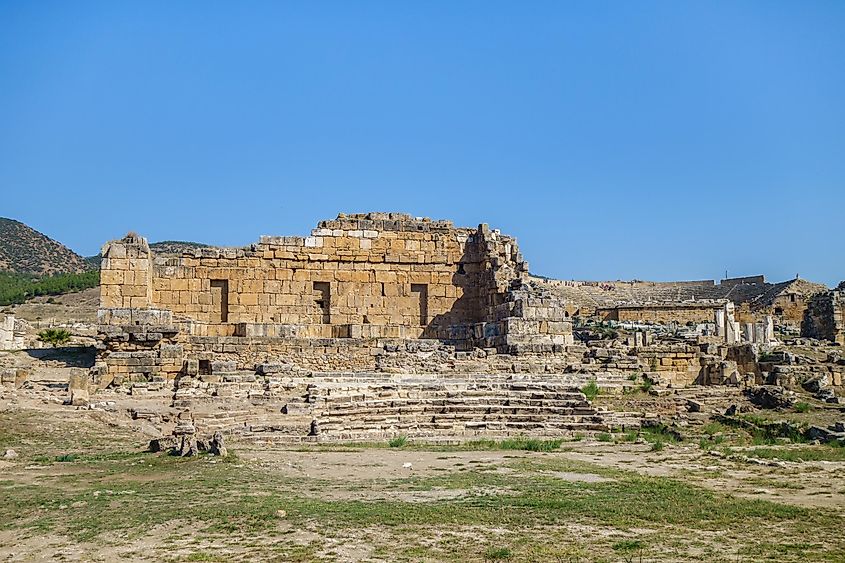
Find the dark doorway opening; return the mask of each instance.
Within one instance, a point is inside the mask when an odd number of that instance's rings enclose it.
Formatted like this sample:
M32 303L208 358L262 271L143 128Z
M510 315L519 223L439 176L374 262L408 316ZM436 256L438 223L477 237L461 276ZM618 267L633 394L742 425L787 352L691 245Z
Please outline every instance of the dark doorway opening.
M326 282L313 282L313 289L315 293L315 302L322 312L321 322L324 324L330 324L330 283Z
M425 284L411 284L411 291L412 295L417 297L419 304L419 322L420 326L426 326L428 323L428 309L427 305L428 295L428 286Z
M222 323L228 322L228 280L213 279L211 282L212 308L213 312L212 321L218 321Z

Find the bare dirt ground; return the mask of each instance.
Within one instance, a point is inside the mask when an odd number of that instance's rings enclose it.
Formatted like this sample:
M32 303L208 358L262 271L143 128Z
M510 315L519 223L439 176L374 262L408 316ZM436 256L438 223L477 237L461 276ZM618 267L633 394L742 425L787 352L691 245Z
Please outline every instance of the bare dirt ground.
M122 413L75 409L20 391L4 393L0 402L0 453L13 448L18 457L0 462L0 560L138 561L661 561L843 561L845 549L840 527L845 511L845 459L840 448L816 445L753 445L723 429L725 440L714 448L690 438L656 447L643 435L592 436L548 445L549 452L506 449L496 441L444 446L410 443L395 449L383 444L341 444L268 448L230 441L234 455L224 460L208 456L186 459L143 452L150 436ZM51 368L50 377L60 377L64 368Z
M94 359L90 347L0 353L0 367L24 367L31 373L24 389L0 388L0 561L480 561L731 561L845 561L842 521L845 516L845 448L775 440L763 442L743 431L700 418L681 428L681 439L658 430L570 437L559 441L475 441L456 446L409 442L393 449L385 443L270 447L229 440L232 455L224 460L206 455L188 459L146 452L148 441L159 434L155 425L128 417L127 406L146 399L123 395L111 408L79 409L62 405L70 373L86 371ZM841 411L815 403L809 412L759 411L754 416L808 423L842 420ZM599 398L599 403L625 402L625 409L658 412L674 408L674 400L633 394ZM2 459L10 448L18 455Z

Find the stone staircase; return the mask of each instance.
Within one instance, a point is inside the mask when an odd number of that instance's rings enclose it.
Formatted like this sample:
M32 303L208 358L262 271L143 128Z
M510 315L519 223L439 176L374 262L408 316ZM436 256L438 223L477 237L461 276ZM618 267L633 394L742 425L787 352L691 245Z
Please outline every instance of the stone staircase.
M366 439L382 439L398 435L420 438L443 437L503 436L529 434L533 436L560 435L578 431L603 431L608 427L579 390L562 381L547 377L537 378L485 375L470 378L402 377L357 383L347 381L315 383L308 388L308 402L312 405L313 419L312 433L321 439L355 440Z
M709 414L715 412L722 414L732 404L740 404L748 402L741 388L733 386L692 386L684 388L675 389L673 397L680 412L690 409L690 402L697 403L699 410L693 410L690 414L699 413L702 418L706 418Z
M287 444L303 442L384 440L397 435L435 440L463 440L475 437L540 436L559 436L582 432L607 431L610 426L605 414L593 408L579 389L593 379L606 388L630 383L625 373L407 375L372 372L326 372L279 376L257 374L250 371L235 371L213 375L181 378L167 390L156 385L140 386L139 397L168 394L173 410L190 411L197 427L204 435L219 431L256 444Z

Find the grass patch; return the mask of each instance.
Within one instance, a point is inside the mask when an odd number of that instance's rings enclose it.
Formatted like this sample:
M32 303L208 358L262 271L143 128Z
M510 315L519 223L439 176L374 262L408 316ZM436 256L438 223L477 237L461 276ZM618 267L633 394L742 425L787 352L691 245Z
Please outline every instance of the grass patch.
M510 549L503 547L490 547L485 551L484 556L485 561L496 561L507 560L512 557L512 553Z
M756 448L743 452L749 457L764 459L776 459L795 462L804 461L836 461L845 462L845 447L825 444L815 446L810 446L783 448Z
M662 424L657 426L644 428L641 430L641 434L646 441L652 444L659 443L661 444L660 449L662 449L662 445L668 443L675 444L681 441L681 435L676 431Z
M797 412L802 413L806 413L810 411L812 407L811 406L808 402L797 402L794 407L796 411Z
M596 435L596 439L601 442L612 442L613 438L611 434L606 432L601 432Z
M624 442L635 442L639 436L639 432L635 430L629 430L621 436L620 440Z
M392 438L388 441L388 446L391 448L400 448L404 447L407 443L407 437L399 435L401 436L396 436Z
M342 556L325 549L344 536L372 545L371 559L412 561L425 560L613 561L626 561L658 546L664 559L695 549L697 560L719 560L725 552L741 550L747 560L798 561L831 560L831 554L845 552L840 510L788 506L765 499L745 499L696 486L687 480L645 475L571 459L561 455L514 455L497 466L501 471L469 465L423 476L410 471L395 479L386 474L372 479L290 475L263 461L251 462L248 450L237 463L209 463L213 458L202 456L192 459L138 452L101 451L102 446L115 443L113 434L97 435L106 441L88 449L77 446L88 438L74 434L70 443L58 432L24 435L21 425L0 426L0 435L46 457L50 463L69 450L78 456L71 464L39 470L37 479L20 479L14 471L0 480L0 530L10 532L6 537L49 536L67 544L114 547L128 544L167 525L177 530L149 547L150 559L174 558L172 537L182 538L188 529L195 549L181 557L200 561L213 552L220 559L307 561ZM513 438L512 445L532 451L549 451L560 447L560 441ZM387 440L382 440L378 449L345 450L348 459L387 457ZM306 530L316 538L305 546L294 544L291 530ZM470 446L476 449L504 449L501 442L486 439ZM581 539L572 537L573 525L597 530ZM605 479L572 479L562 473L595 474ZM755 530L754 534L721 535L727 530ZM648 529L642 536L630 537L632 528ZM55 441L35 448L35 439ZM825 445L806 449L836 450ZM0 422L8 421L8 413L0 413ZM234 555L224 549L231 546L239 550ZM456 494L440 495L446 488ZM416 442L408 448L424 449Z
M499 449L508 450L519 450L541 452L553 451L559 449L563 440L557 439L544 440L525 438L513 438L504 440L499 443Z
M598 396L599 392L599 388L595 380L590 380L581 390L584 394L588 400L593 401Z

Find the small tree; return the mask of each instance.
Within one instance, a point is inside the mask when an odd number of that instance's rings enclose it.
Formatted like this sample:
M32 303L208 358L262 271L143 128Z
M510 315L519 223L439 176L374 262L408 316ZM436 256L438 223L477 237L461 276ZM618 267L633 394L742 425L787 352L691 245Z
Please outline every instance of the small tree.
M38 333L38 339L43 342L51 345L54 347L67 343L70 339L71 335L69 331L62 329L49 328L43 330Z

